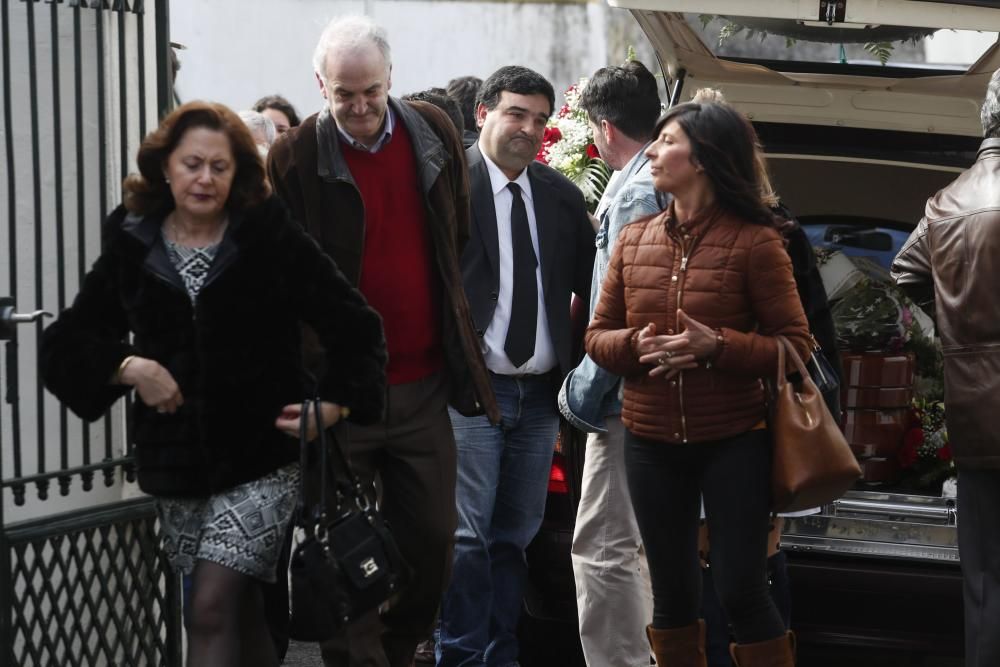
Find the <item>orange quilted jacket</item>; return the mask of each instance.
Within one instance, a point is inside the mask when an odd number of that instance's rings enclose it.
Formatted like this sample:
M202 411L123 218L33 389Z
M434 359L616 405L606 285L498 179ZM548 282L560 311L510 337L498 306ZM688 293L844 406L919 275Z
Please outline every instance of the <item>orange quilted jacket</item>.
M597 364L625 378L622 420L627 428L640 437L673 443L713 441L749 431L766 417L765 396L761 379L775 375L777 362L777 334L785 335L806 360L809 348L809 331L781 235L774 228L748 223L728 213L716 211L685 226L676 224L667 211L625 226L617 241L595 313L586 333L586 350ZM677 311L680 307L692 318L720 331L723 343L712 364L684 371L670 381L647 376L651 366L639 363L635 345L640 330L652 321L658 333L679 333Z

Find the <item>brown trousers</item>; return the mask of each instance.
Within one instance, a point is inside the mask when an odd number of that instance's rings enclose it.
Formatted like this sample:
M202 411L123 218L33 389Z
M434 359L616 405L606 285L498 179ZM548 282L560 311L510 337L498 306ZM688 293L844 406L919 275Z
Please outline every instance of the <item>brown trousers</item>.
M388 387L385 421L371 426L348 425L338 433L349 454L352 466L366 485L378 480L380 487L380 508L413 574L408 588L382 616L373 613L349 626L338 637L320 644L325 667L409 667L418 642L430 635L450 573L457 516L455 501L456 467L456 448L447 406L447 383L440 373L418 381Z

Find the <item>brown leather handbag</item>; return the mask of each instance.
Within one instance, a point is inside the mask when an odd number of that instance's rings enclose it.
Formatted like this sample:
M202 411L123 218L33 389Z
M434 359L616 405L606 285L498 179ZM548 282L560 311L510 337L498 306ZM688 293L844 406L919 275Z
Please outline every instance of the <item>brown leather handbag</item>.
M772 509L776 512L798 511L826 504L842 496L861 476L861 469L841 430L795 349L785 337L778 335L778 368L771 407L770 427L773 440L772 481ZM799 376L789 381L786 363L786 352Z

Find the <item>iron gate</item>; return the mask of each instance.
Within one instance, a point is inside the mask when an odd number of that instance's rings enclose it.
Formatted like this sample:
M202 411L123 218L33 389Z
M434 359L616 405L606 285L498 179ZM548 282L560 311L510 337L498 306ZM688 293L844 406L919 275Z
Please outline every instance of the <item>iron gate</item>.
M151 501L129 490L133 470L124 409L118 405L96 424L83 423L44 392L36 370L36 352L43 326L41 309L58 312L71 301L87 268L99 252L101 220L120 199L120 182L129 171L139 142L171 102L167 0L0 0L0 71L2 75L3 153L0 171L0 344L5 348L0 358L0 639L0 666L181 665L180 586L158 550L158 530Z

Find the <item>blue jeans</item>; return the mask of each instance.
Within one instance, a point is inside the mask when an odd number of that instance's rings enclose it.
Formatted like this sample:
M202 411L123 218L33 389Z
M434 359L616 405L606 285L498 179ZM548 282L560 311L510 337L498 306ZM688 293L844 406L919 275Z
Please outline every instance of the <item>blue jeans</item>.
M559 421L551 376L508 377L493 374L492 381L502 416L501 425L491 425L486 417L465 417L450 411L458 453L457 501L458 521L451 582L443 600L436 648L438 667L474 665L508 666L517 664L518 648L515 634L527 572L524 550L540 527L543 516L550 468Z

